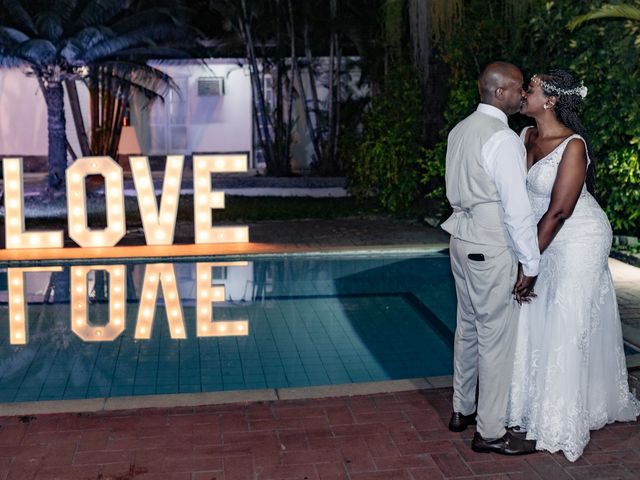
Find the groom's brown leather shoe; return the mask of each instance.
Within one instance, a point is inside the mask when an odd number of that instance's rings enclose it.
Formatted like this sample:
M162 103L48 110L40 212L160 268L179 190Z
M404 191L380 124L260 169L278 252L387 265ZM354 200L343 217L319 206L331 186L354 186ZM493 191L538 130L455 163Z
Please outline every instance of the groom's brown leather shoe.
M534 453L536 450L536 444L535 440L527 440L514 436L511 432L507 431L503 437L493 440L485 440L477 431L474 435L471 446L473 451L481 453L497 453L507 455L521 455Z
M468 426L472 425L476 425L476 413L468 415L464 415L460 413L454 411L451 416L451 418L448 427L450 431L457 432L461 432L465 430Z

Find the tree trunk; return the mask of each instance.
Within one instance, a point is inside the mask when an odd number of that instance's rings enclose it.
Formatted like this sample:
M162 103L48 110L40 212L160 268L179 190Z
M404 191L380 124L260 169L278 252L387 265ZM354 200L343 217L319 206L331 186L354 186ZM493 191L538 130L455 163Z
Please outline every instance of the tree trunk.
M272 170L268 168L269 173L278 176L283 176L288 174L288 170L289 160L286 156L290 139L288 135L288 129L287 120L285 116L285 90L287 75L286 57L283 54L283 38L287 37L282 33L280 21L276 21L276 31L275 36L276 42L275 55L276 93L275 98L276 102L274 128L274 144L275 148L274 167Z
M305 43L305 52L307 63L308 77L309 75L310 88L313 105L313 110L315 117L315 126L313 126L313 134L315 139L318 167L321 168L324 162L324 150L322 140L322 126L320 120L320 107L317 90L315 74L313 67L313 58L308 37L308 26L305 25L304 41Z
M65 80L65 84L76 131L78 138L82 156L90 156L91 152L90 147L89 140L87 135L79 99L76 82L73 80Z
M65 127L64 94L62 83L59 81L50 81L44 86L43 91L47 108L48 136L48 189L50 193L57 193L64 192L65 188L65 173L67 165L67 146Z
M264 95L264 86L259 73L258 68L254 42L248 15L246 0L242 0L241 4L242 8L242 17L239 22L247 53L251 68L250 73L250 77L252 81L254 93L254 117L258 131L258 136L261 147L263 151L267 168L273 164L273 145L269 131L269 123ZM258 120L261 116L262 120Z
M340 170L338 160L338 144L340 132L340 114L341 86L341 76L342 54L338 36L336 33L335 38L336 48L337 52L336 59L337 68L335 93L334 97L335 107L334 122L332 132L333 133L330 146L332 153L331 157L332 161L330 174L335 174Z
M334 153L333 146L335 130L334 128L335 118L335 71L336 41L335 22L337 11L336 0L331 0L330 7L331 29L330 36L329 81L329 89L327 101L328 103L328 135L326 153L326 157L324 160L322 170L324 174L330 173L333 168L334 162Z
M286 162L286 165L287 174L289 172L291 140L293 125L293 114L294 92L295 73L297 69L297 64L298 60L296 54L295 29L293 6L291 0L288 0L288 17L289 23L288 27L290 40L290 48L291 74L289 78L288 93L288 98L289 102L288 106L286 130L286 141L285 158L282 160Z

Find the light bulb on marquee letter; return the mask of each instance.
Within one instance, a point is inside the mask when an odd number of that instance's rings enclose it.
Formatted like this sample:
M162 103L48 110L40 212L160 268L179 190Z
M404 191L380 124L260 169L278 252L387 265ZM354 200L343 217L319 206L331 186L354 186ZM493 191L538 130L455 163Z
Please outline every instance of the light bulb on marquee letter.
M130 157L131 168L137 194L139 207L143 225L143 229L147 245L171 245L173 242L184 160L183 156L167 156L162 194L159 212L157 205L153 182L149 164L148 157L140 156Z
M110 265L106 266L77 266L71 267L71 327L73 332L84 341L113 341L125 330L126 319L123 305L126 305L126 278L124 265ZM109 311L108 322L104 325L93 325L89 323L87 295L87 279L88 273L93 270L103 270L109 273Z
M110 247L115 245L122 239L126 232L125 223L124 193L122 168L114 160L107 156L100 157L87 157L79 158L66 170L67 201L69 237L82 247ZM85 180L87 175L102 175L105 180L105 189L107 220L106 228L102 230L94 230L88 228Z
M8 293L9 315L10 344L17 345L25 345L28 341L28 309L27 300L25 296L25 288L24 274L30 272L58 272L62 271L62 267L31 267L27 268L7 268Z
M25 232L24 202L23 179L23 165L22 158L4 158L3 162L5 217L5 243L7 249L61 248L63 247L63 231L49 231Z
M247 320L220 321L213 321L213 314L212 303L223 302L225 299L225 289L223 285L212 286L212 267L224 265L223 263L196 263L196 298L197 337L204 337L235 336L247 336L249 327Z
M211 173L236 172L247 172L247 155L233 154L235 155L195 155L193 159L194 191L194 210L195 244L227 243L247 243L249 239L248 226L232 227L211 227L211 210L217 208L224 208L224 192L211 191Z
M140 302L134 339L149 339L152 332L159 282L162 288L166 312L171 338L176 339L186 339L186 333L175 273L174 264L146 264L142 290L140 296Z

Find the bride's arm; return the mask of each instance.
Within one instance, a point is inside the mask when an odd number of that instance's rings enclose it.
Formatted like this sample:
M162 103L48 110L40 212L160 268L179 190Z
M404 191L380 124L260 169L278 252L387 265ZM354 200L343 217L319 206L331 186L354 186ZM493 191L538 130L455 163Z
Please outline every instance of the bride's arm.
M582 139L574 139L569 141L559 165L551 196L550 203L547 211L538 223L538 240L540 251L543 252L549 245L560 230L565 220L571 216L579 197L586 178L586 172L587 164L585 147Z

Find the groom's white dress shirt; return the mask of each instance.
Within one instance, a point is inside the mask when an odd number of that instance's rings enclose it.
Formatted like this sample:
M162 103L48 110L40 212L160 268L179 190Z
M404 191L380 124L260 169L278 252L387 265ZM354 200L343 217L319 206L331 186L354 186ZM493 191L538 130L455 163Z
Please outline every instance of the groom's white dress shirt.
M538 276L540 255L537 239L536 221L526 193L526 149L517 134L508 128L507 116L498 108L480 103L474 116L477 126L479 121L478 113L489 117L485 123L497 120L503 125L482 142L479 163L494 187L490 187L481 179L476 179L472 169L472 162L454 173L450 173L451 179L447 181L447 195L454 210L453 215L441 226L454 237L474 243L493 245L505 242L511 246L518 260L522 264L524 274L528 276ZM450 149L462 148L457 153L466 156L469 148L461 138L454 140L457 134L452 133L449 139ZM494 232L497 225L485 222L487 218L501 221L508 235L502 236ZM491 198L497 193L501 211L493 213L487 212L487 208L493 206ZM469 196L471 191L477 192L478 196ZM461 180L460 175L467 177ZM460 130L457 126L454 132ZM454 166L448 164L448 169Z
M510 130L504 130L496 133L489 139L482 149L483 168L494 181L504 209L504 222L508 230L514 251L523 268L524 275L535 276L539 274L539 248L537 240L535 219L526 191L526 149L521 140ZM507 115L497 108L486 104L478 104L477 111L496 118L508 125Z

